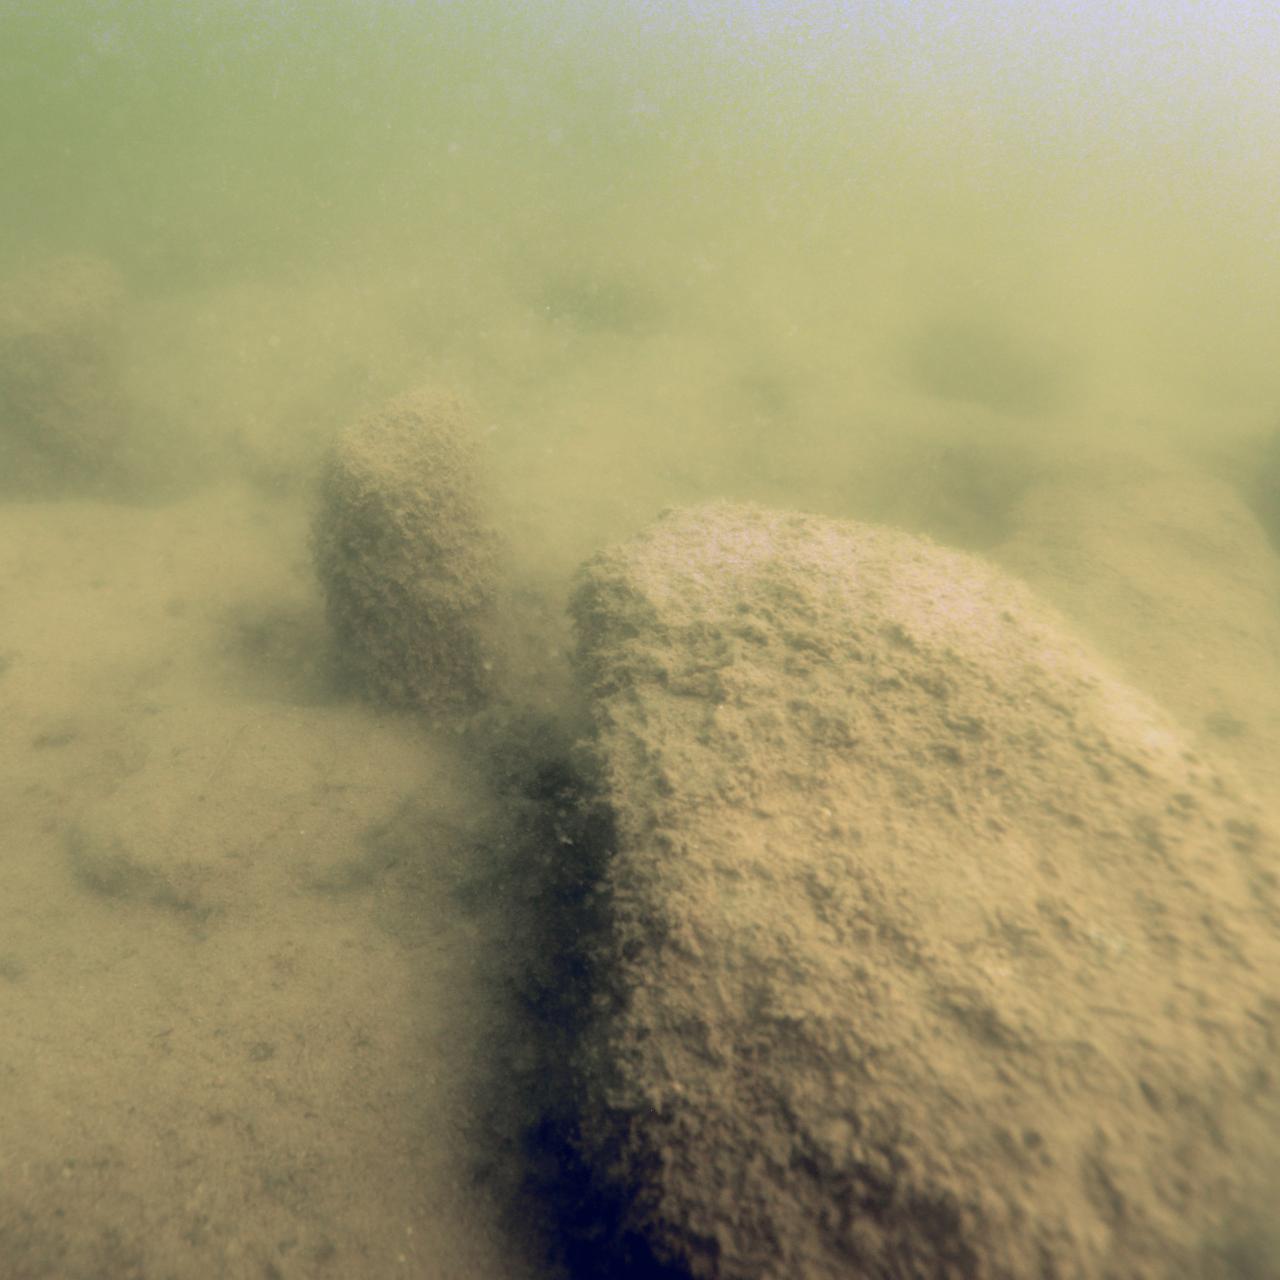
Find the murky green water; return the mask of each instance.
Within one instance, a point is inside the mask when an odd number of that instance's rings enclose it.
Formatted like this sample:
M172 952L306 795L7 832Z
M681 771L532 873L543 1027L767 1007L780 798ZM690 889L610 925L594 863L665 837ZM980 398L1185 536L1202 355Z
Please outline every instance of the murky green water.
M647 297L618 303L750 343L752 364L797 349L822 372L854 384L907 385L1035 414L1119 406L1181 414L1263 412L1277 396L1272 314L1280 276L1275 229L1280 21L1270 6L875 3L413 4L374 0L358 3L38 4L12 0L1 16L5 260L70 245L111 255L144 290L173 291L339 269L373 258L399 277L448 265L464 292L507 291L507 301L554 305L568 275L609 292L630 283ZM606 302L576 316L587 325L617 326Z
M901 525L992 556L1026 576L1274 807L1280 762L1280 396L1280 7L1265 3L878 0L410 3L406 0L0 0L0 296L22 299L0 315L0 393L27 377L17 334L38 330L41 265L74 255L111 297L102 358L121 456L63 486L10 400L0 399L0 830L13 872L0 915L0 1086L22 1102L0 1121L0 1240L30 1275L116 1276L543 1275L538 1251L469 1183L475 1143L455 1115L488 1035L485 922L456 917L430 875L405 905L381 863L349 898L306 898L281 865L254 864L264 887L230 886L230 924L194 939L183 923L88 896L65 862L66 823L137 775L163 795L205 792L183 763L266 738L255 716L309 744L335 736L313 653L324 644L306 536L317 464L337 430L420 384L456 390L476 407L526 625L534 692L550 705L564 688L565 586L581 559L677 502L725 496ZM239 796L219 764L227 847L257 841L283 801ZM379 749L415 769L421 726L368 728ZM452 738L421 755L453 787ZM310 814L311 790L287 776L288 811ZM467 851L440 835L440 858L454 876Z

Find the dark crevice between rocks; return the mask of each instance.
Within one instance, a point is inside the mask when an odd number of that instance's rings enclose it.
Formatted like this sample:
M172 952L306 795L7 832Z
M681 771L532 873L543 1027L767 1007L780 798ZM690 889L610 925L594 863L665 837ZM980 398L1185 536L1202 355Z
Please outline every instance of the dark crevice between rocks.
M507 831L498 868L475 868L507 941L507 999L510 1010L503 1042L493 1047L490 1078L481 1085L482 1145L489 1154L482 1178L503 1188L515 1230L527 1234L532 1222L544 1242L550 1271L570 1280L589 1280L605 1275L623 1280L677 1280L688 1273L663 1265L628 1227L631 1190L606 1184L585 1161L579 1124L585 1081L581 1047L587 1028L619 998L601 959L610 930L610 911L604 876L615 842L613 818L591 783L591 761L550 727L538 747L522 742L482 740L479 747L507 797Z

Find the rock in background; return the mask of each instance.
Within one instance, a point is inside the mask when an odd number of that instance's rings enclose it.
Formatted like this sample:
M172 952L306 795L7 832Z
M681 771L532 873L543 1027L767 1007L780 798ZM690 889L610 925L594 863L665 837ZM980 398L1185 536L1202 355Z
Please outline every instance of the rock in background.
M741 1280L921 1276L1169 1277L1198 1275L1221 1223L1249 1201L1256 1159L1273 1146L1279 955L1276 848L1257 815L1146 699L1115 679L1028 590L977 560L889 530L745 507L714 506L678 512L587 566L576 600L581 676L595 716L596 788L613 827L600 884L581 916L597 923L567 968L594 993L566 1086L579 1112L573 1142L617 1217L593 1224L595 1257L650 1254L676 1274Z
M21 495L113 490L136 468L129 410L120 383L120 330L125 291L121 277L110 264L93 257L57 257L28 268L0 285L0 492Z
M1273 547L1280 551L1280 427L1268 432L1261 441L1254 466L1247 487L1248 494L1258 518L1269 538Z
M397 399L340 436L324 467L314 535L315 558L340 661L366 696L386 704L447 712L470 711L483 703L491 686L494 663L491 622L497 587L496 542L486 509L478 432L465 406L453 396L421 391Z
M1253 511L1233 485L1191 465L1112 450L1059 460L1021 494L1010 517L1016 532L993 553L1072 618L1121 666L1127 678L1158 699L1214 752L1232 760L1266 799L1274 802L1280 773L1280 559ZM1270 670L1272 678L1259 681L1258 672Z

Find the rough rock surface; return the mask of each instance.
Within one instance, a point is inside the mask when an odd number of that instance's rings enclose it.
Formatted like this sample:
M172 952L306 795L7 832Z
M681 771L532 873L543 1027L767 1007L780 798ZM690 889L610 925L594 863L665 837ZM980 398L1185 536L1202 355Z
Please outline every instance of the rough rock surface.
M448 711L471 709L486 699L495 660L488 631L495 593L496 569L495 539L485 512L477 430L462 403L450 396L420 390L395 400L340 436L325 465L314 535L315 558L340 659L367 695L387 704Z
M846 1277L1169 1277L1199 1275L1221 1222L1250 1201L1255 1157L1273 1143L1279 964L1276 849L1257 816L1146 699L1118 681L1027 589L980 561L886 529L738 506L716 505L671 513L642 536L589 562L575 599L580 674L593 708L599 787L616 831L601 883L605 924L583 950L598 993L577 1052L581 1156L624 1205L615 1238L642 1237L658 1260L694 1277L807 1280Z
M120 276L110 264L90 257L64 257L33 265L0 286L0 490L24 494L108 486L132 465L128 455L129 422L119 377L119 320L124 291Z

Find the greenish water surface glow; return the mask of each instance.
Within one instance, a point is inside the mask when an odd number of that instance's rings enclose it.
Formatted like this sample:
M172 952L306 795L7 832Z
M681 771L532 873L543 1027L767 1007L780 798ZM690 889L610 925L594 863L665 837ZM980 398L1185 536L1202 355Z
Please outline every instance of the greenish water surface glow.
M484 273L533 256L606 260L614 273L641 272L692 307L735 310L743 326L787 314L827 356L878 370L922 365L924 383L952 390L946 328L978 312L993 339L975 338L998 368L976 374L980 399L1010 360L1013 403L1047 407L1116 395L1255 410L1277 398L1272 321L1280 277L1275 173L1280 172L1280 15L1259 4L806 3L426 4L389 3L29 3L13 0L0 16L4 258L24 257L35 245L97 247L158 288L341 260L371 247L406 262L429 247Z

